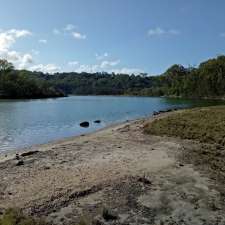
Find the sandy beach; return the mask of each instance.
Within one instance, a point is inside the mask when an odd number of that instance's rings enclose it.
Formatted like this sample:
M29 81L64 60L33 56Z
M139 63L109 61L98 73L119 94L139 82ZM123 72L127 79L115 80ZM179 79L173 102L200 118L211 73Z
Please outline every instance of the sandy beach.
M143 126L148 121L152 121L161 116L165 116L169 114L164 114L146 119L141 119L112 126L93 133L63 140L48 144L33 147L27 150L28 154L21 152L16 156L14 152L6 156L1 154L0 169L0 211L13 206L21 208L30 215L41 216L56 224L69 224L80 221L80 217L90 221L101 216L102 209L106 208L117 215L117 220L106 223L108 224L154 224L158 225L165 224L169 225L176 224L211 224L225 224L224 203L216 186L204 171L199 171L192 163L187 163L183 157L184 148L196 147L198 143L192 141L182 140L175 138L152 136L143 133Z

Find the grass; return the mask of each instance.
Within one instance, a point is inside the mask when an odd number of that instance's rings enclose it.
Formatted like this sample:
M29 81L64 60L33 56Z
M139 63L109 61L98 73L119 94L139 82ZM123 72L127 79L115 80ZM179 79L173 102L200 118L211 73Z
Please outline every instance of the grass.
M0 225L52 225L41 219L36 218L31 216L28 216L23 213L21 209L15 208L10 208L6 210L2 216L0 216ZM114 214L108 209L107 208L103 208L102 215L101 215L104 220L108 221L112 220L116 220L118 217ZM77 222L76 225L78 225L101 224L99 220L89 221L88 223L88 220L82 217L78 224ZM71 225L75 224L76 223L71 223Z
M49 224L40 219L36 219L36 218L24 215L21 210L13 208L6 210L5 212L0 219L0 225L47 225Z
M147 123L144 127L145 133L153 135L161 136L178 137L182 139L186 139L195 140L195 142L184 145L180 155L181 160L187 163L193 164L204 172L205 172L214 180L221 184L221 193L225 194L224 186L225 180L225 106L216 106L214 107L197 108L181 111L164 116L151 122Z
M225 146L225 106L217 106L213 107L199 108L187 110L172 114L166 117L157 119L154 121L145 125L144 129L146 133L154 135L158 135L160 136L164 135L172 137L179 137L183 139L190 139L197 140L203 143L217 144Z
M15 208L8 208L0 218L0 225L51 225L51 223L48 223L42 219L40 219L30 216L25 215L22 211L21 209ZM88 223L82 218L78 224L73 223L73 224L70 225L76 224L74 225L89 225L89 223Z

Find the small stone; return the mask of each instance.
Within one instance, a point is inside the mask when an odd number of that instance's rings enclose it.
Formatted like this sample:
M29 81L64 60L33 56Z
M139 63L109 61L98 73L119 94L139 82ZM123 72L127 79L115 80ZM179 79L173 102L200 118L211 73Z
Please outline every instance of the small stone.
M49 170L50 168L50 166L44 166L43 169L45 170Z
M102 217L103 217L105 221L116 220L118 219L118 216L113 213L113 212L108 209L104 208L103 210Z
M94 123L101 123L101 120L95 120Z
M152 184L150 180L145 177L140 177L139 176L138 181L144 184L148 185Z
M19 160L16 165L16 166L20 166L24 165L24 161L23 160Z
M19 160L20 158L19 154L17 152L16 156L16 160Z

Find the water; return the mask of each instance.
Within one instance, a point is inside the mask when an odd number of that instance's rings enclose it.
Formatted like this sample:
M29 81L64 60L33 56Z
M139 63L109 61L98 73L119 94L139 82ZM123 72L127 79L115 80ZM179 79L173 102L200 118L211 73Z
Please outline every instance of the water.
M38 100L0 100L0 152L21 148L28 147L35 144L40 144L67 137L78 135L96 130L111 124L128 120L147 116L151 115L154 111L166 109L173 107L187 107L192 106L221 104L221 102L209 101L190 101L179 99L152 98L150 97L130 97L98 96L70 96L72 97L65 98ZM79 123L83 121L90 121L90 128L80 128ZM95 120L101 120L102 124L96 124L92 122Z

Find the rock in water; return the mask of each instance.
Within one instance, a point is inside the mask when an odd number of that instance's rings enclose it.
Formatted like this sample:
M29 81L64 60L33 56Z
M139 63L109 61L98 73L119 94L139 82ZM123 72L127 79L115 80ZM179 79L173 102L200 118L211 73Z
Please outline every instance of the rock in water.
M80 122L80 127L84 127L85 128L89 127L89 122L85 121L81 123Z
M101 120L95 120L94 123L101 123Z

